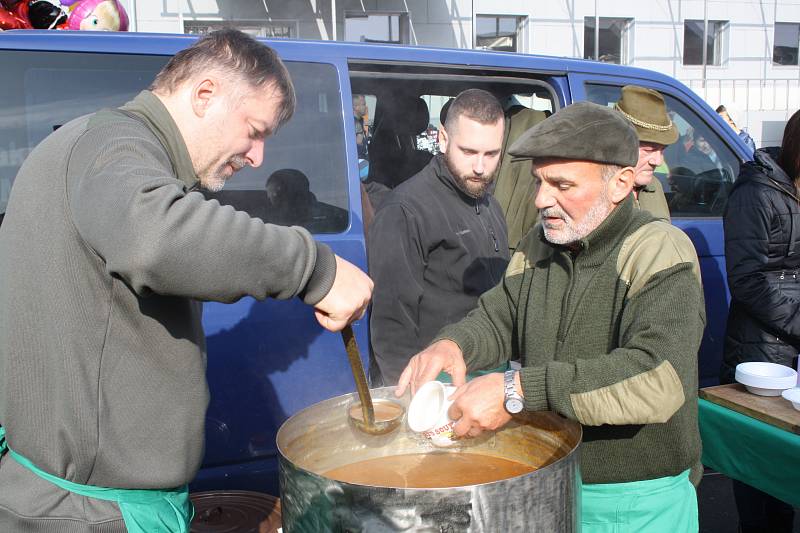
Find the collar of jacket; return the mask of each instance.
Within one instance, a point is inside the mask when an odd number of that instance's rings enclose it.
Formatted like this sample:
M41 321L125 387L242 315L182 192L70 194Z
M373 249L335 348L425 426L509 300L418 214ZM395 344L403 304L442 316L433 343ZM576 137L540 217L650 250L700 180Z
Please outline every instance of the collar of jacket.
M657 177L653 176L653 177L649 183L645 185L641 186L634 187L634 188L637 192L641 192L643 191L648 192L652 192L651 193L656 191L656 186L654 182L654 180L658 179Z
M165 149L172 164L175 175L186 184L187 189L192 189L196 187L199 181L194 169L189 153L182 135L167 109L158 97L148 90L143 90L132 101L125 104L121 109L134 113L142 118L159 140Z
M459 187L450 171L445 163L443 154L437 154L432 161L432 166L436 175L448 188L452 190L467 204L474 207L484 205L488 202L488 193L480 198L473 197L467 194Z
M754 160L745 163L739 176L734 184L734 188L738 185L751 181L755 181L779 190L787 194L796 196L795 185L791 177L787 175L777 162L780 155L780 147L768 147L754 151ZM778 186L771 180L778 182Z
M585 266L596 266L603 263L622 238L627 234L626 230L630 228L637 211L642 212L634 209L634 196L629 194L606 218L599 226L583 239L578 242L578 252L576 256ZM557 245L545 240L543 229L541 229L539 237L541 241L551 247L558 253L568 254L573 253L570 248L563 245Z

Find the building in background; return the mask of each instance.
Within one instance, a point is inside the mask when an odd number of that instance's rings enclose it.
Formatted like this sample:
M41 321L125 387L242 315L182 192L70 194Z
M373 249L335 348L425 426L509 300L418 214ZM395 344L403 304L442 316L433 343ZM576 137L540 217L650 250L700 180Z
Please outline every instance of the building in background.
M785 121L800 105L800 4L787 0L740 0L736 2L713 0L565 0L558 2L507 0L122 0L131 18L131 31L181 33L203 33L228 24L262 37L356 41L461 48L471 48L594 59L655 70L676 77L701 95L713 107L733 104L740 110L739 125L745 127L760 146L780 143Z

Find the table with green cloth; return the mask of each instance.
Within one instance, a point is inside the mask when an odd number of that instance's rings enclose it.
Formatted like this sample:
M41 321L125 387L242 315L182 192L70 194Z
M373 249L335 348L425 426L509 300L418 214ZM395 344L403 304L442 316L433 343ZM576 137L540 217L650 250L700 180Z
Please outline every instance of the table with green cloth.
M719 472L754 487L796 507L800 507L800 435L791 432L750 417L704 399L699 399L699 425L703 446L702 463Z

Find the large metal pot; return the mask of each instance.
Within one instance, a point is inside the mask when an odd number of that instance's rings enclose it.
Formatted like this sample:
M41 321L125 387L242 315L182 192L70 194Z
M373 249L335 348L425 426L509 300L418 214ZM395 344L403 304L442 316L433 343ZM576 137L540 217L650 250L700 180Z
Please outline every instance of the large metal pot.
M348 406L354 401L354 393L319 402L294 415L283 424L277 434L283 527L284 533L357 532L529 532L533 531L569 533L579 531L580 476L578 462L578 451L582 436L581 425L552 413L539 413L512 422L498 432L464 440L463 446L445 450L454 453L462 451L492 455L525 463L538 468L529 474L479 485L436 489L392 488L367 486L341 482L327 478L323 474L337 467L372 458L435 451L428 441L411 432L405 423L393 433L381 436L366 435L351 427L347 415ZM371 390L374 398L393 398L394 386ZM407 395L399 400L407 407L409 399Z

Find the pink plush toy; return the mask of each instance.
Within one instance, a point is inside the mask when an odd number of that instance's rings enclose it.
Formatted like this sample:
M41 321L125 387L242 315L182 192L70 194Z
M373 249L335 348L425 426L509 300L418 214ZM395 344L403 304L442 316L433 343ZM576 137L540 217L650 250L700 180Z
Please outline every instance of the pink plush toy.
M118 0L81 0L73 3L67 23L67 29L74 30L115 31L128 31L128 15ZM67 5L71 3L62 1L61 5Z

